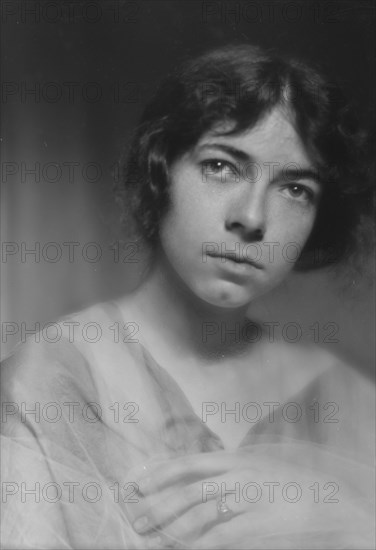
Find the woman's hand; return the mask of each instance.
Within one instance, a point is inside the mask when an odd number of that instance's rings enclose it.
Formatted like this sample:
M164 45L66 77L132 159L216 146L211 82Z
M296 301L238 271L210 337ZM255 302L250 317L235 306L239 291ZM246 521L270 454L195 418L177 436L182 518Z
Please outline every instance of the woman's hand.
M307 527L307 531L322 530L328 523L328 515L333 507L338 507L338 483L327 479L318 479L318 475L299 461L299 467L295 461L290 462L277 453L278 445L268 446L269 452L247 451L204 453L161 461L147 467L147 475L142 475L137 481L140 491L140 502L132 510L134 530L146 537L149 548L170 547L221 548L232 546L247 548L257 548L264 539L267 548L277 547L274 539L267 545L268 538L277 534L285 539ZM217 510L221 502L230 512L221 513Z

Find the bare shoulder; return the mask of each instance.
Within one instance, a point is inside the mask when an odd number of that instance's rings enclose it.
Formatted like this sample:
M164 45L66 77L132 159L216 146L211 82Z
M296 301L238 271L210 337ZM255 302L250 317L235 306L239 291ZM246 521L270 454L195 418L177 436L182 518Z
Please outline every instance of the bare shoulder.
M325 372L334 369L339 359L333 354L324 349L318 345L303 341L288 341L284 338L275 335L271 338L270 333L263 331L259 333L259 338L255 344L250 346L251 354L261 363L264 374L268 372L276 377L275 379L284 384L291 384L292 388L299 385L302 388L321 375Z
M115 343L120 339L119 330L120 325L117 321L114 307L109 303L99 303L60 318L48 324L48 328L30 336L23 342L18 343L14 350L1 364L1 378L3 394L9 396L16 395L20 398L47 394L67 382L71 390L74 388L90 397L94 388L93 375L93 365L97 356L105 354L108 349L108 343Z
M328 402L333 401L347 403L347 408L353 412L356 407L360 412L363 408L364 416L369 416L364 409L375 401L375 376L371 369L367 372L353 361L347 360L340 352L335 349L331 351L315 343L303 342L292 343L276 337L272 342L264 338L259 344L263 364L272 371L281 373L278 379L283 383L291 383L295 379L302 388L314 383L320 386L320 396ZM354 403L359 399L359 404Z

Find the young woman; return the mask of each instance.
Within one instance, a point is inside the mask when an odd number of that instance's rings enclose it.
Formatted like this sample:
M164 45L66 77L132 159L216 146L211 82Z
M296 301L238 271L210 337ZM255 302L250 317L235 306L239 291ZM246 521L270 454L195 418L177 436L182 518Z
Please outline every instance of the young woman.
M338 89L302 62L276 56L246 44L214 50L186 63L167 78L147 107L133 141L125 183L125 197L151 261L137 291L114 302L99 304L58 322L63 335L53 344L34 339L22 346L3 366L3 481L4 537L8 548L373 548L374 514L372 465L374 442L374 388L370 380L339 359L314 347L293 345L268 336L251 318L253 300L277 286L292 269L322 268L329 249L341 261L356 247L370 201L366 136L357 128Z

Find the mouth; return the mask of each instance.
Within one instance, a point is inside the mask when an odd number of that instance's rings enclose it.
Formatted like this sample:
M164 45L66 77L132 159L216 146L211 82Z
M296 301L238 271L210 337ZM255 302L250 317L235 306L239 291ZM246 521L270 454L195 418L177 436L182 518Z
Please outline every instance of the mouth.
M249 266L258 269L264 269L262 265L255 261L248 258L240 258L234 253L226 253L222 254L208 253L207 255L211 257L219 259L223 263L227 263L236 264L240 266Z

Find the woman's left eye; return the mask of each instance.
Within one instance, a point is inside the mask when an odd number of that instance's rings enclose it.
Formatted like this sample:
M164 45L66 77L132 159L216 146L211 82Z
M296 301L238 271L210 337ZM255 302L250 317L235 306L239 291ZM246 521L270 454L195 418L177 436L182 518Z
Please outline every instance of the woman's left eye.
M284 187L283 190L287 191L289 197L303 202L312 202L314 198L314 194L312 190L305 186L298 184L291 184Z

